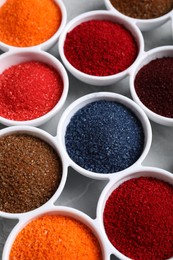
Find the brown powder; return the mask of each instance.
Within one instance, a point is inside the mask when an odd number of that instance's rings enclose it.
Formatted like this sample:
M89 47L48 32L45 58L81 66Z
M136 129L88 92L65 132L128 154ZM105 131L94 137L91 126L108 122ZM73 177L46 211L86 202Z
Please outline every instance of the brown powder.
M0 210L3 211L13 213L20 213L32 210L40 206L50 199L58 187L61 180L62 170L61 160L53 148L41 139L25 134L16 134L5 136L0 138Z
M134 18L143 19L150 19L154 18L159 17L167 13L172 10L173 6L173 0L141 0L143 1L135 0L123 0L125 1L117 0L110 0L111 4L120 12L126 15Z

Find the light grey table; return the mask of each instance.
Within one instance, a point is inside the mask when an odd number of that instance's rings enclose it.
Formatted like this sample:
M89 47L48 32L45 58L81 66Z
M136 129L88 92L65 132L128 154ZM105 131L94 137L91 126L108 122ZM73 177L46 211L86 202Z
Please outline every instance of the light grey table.
M96 208L98 199L106 183L105 181L100 181L89 179L77 173L73 169L69 169L67 182L63 191L59 199L57 200L56 205L70 206L79 209L93 218L95 217ZM142 165L160 167L173 173L173 129L170 127L165 127L151 122L153 134L153 141L148 155ZM93 86L85 84L76 79L71 75L69 73L69 78L70 82L68 98L62 110L52 119L41 127L44 130L55 136L58 122L61 115L65 108L72 102L83 95L99 91L108 91L122 94L126 96L130 97L128 82L128 78L116 84L110 86L102 87ZM146 51L152 48L160 46L173 44L171 33L171 26L169 21L160 28L143 33L145 44L145 49ZM101 9L106 9L103 0L94 0L90 1L86 0L63 0L67 10L68 20L69 21L76 16L84 12ZM17 222L17 221L8 219L0 218L0 260L2 253L3 247L9 233ZM57 45L49 51L50 53L59 59ZM6 126L0 125L0 130ZM114 256L112 259L116 259Z

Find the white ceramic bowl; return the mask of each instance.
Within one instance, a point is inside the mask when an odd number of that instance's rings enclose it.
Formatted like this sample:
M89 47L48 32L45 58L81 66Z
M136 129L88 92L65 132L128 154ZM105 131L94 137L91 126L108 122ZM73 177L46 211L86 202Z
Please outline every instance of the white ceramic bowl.
M173 13L173 11L171 11L167 13L166 14L156 18L148 19L140 19L134 18L127 16L124 14L120 12L111 4L110 0L104 0L106 8L109 10L110 10L117 15L120 15L123 19L127 19L130 22L137 25L141 31L148 31L156 28L162 25L168 21L169 20L170 20Z
M49 206L45 209L41 209L35 214L31 213L24 217L26 218L19 218L19 222L14 228L10 234L5 244L5 246L3 252L2 260L8 260L10 254L11 248L18 234L27 224L36 219L42 216L51 215L57 215L73 218L87 226L95 236L99 243L103 258L101 259L105 260L109 260L110 256L108 252L105 244L96 221L92 219L83 213L79 211L69 207L61 207Z
M102 192L98 202L97 211L97 216L100 228L100 232L104 235L102 235L104 240L106 241L107 240L111 249L112 254L119 258L117 259L126 260L132 260L123 254L113 246L106 234L106 232L104 226L103 219L104 211L106 203L107 200L114 190L126 181L134 178L138 178L142 176L145 177L151 177L159 179L169 183L173 185L173 176L171 173L161 169L153 167L139 167L123 174L116 177L106 186ZM173 258L172 256L170 260L172 260Z
M26 50L17 50L15 51L11 51L0 55L0 74L5 70L14 65L16 65L24 62L33 61L37 61L42 62L53 67L60 75L62 79L63 83L63 91L61 96L59 100L55 106L46 114L38 118L37 118L30 120L23 121L11 120L0 116L0 123L1 123L8 126L17 125L26 125L37 126L41 125L46 122L51 118L56 115L56 114L62 107L66 100L68 92L69 86L69 82L67 73L64 67L59 60L58 60L53 56L50 54L43 51L39 51L33 50L32 51Z
M48 205L53 205L54 201L60 196L64 188L66 182L67 176L67 166L61 154L61 150L59 146L55 141L54 136L53 138L50 134L43 130L30 126L11 126L13 127L8 127L1 130L0 131L0 138L6 136L14 134L25 134L39 138L44 141L53 148L58 155L61 161L62 165L62 175L61 180L54 195L45 203L39 207L31 211L22 213L16 213L0 212L0 216L2 217L16 219L16 218L21 219L26 215L30 213L31 213L31 215L35 212L39 211L40 208L44 208Z
M171 26L172 38L173 40L173 12L172 10L171 19Z
M2 42L0 42L0 49L5 52L11 50L16 50L20 49L27 50L35 50L33 49L42 50L48 50L56 44L60 35L64 28L67 21L67 14L65 6L62 0L54 0L54 1L59 7L61 11L62 17L61 23L57 31L51 38L44 42L40 44L34 46L26 47L18 47L6 44ZM1 0L0 2L0 6L1 6L7 1L5 0ZM46 24L46 21L45 22Z
M147 106L142 103L136 92L134 84L136 75L143 66L154 60L158 58L168 57L172 57L173 59L173 47L171 46L165 46L161 47L155 48L143 54L133 68L132 72L131 70L130 81L130 89L132 97L136 103L140 106L151 120L159 124L167 126L173 126L173 118L170 118L162 116L150 110ZM166 102L166 100L162 101L165 102Z
M90 178L103 180L104 179L108 179L115 178L116 175L135 167L136 165L140 165L148 153L151 144L152 136L151 126L147 117L140 107L134 102L128 98L121 95L109 92L99 92L83 96L75 101L66 109L62 115L58 125L57 134L58 142L61 146L61 150L69 166L73 168L78 172ZM140 121L142 125L144 132L144 146L143 151L141 155L135 163L128 168L122 171L114 173L105 173L105 174L88 171L77 164L71 159L66 150L65 139L66 129L71 119L76 112L80 109L88 104L100 100L105 100L114 101L124 105L135 114Z
M135 62L128 68L125 70L119 73L113 75L107 76L95 76L84 73L72 66L66 57L64 53L64 45L66 38L68 32L69 32L77 26L82 23L91 20L106 20L121 24L132 34L137 43L138 49L138 55L136 59L136 61L142 52L143 52L144 48L144 42L143 37L140 31L137 26L131 23L126 19L125 19L120 16L108 11L92 11L90 12L84 13L78 16L69 22L64 29L60 36L58 45L59 47L59 52L62 60L65 66L70 72L73 75L80 80L86 83L99 86L112 84L124 78L128 75L130 68L132 67Z

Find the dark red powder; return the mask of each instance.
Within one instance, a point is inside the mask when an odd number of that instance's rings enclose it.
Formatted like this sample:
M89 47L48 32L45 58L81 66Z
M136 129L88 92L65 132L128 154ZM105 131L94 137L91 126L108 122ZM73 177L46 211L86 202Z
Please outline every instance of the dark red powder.
M137 260L164 260L173 256L173 186L163 181L154 178L146 177L142 177L132 179L125 182L112 192L106 203L104 214L104 224L107 235L112 244L122 253L130 258Z
M129 31L121 25L114 23L110 21L102 20L91 20L80 24L67 34L64 47L65 56L72 65L79 70L87 74L98 76L106 76L115 74L123 71L129 67L133 63L136 58L138 54L138 48L135 40Z
M60 98L62 94L63 88L63 82L61 77L57 71L52 67L48 65L41 62L34 61L30 61L16 65L15 65L4 71L0 76L0 116L8 119L21 121L34 119L44 115L52 109L56 105Z
M141 68L137 74L134 83L136 92L139 98L144 105L154 112L162 116L173 118L173 62L173 58L169 57L167 57L156 59Z

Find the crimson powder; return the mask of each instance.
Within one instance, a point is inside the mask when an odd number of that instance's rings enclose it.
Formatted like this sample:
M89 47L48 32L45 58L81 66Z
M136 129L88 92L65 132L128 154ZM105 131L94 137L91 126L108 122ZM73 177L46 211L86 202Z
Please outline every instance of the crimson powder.
M138 49L137 44L134 38L130 32L122 25L115 23L111 21L103 20L92 20L90 21L84 22L77 26L67 34L65 41L64 48L65 55L68 61L77 69L84 73L96 76L107 76L111 75L116 74L125 70L134 62L138 54Z
M146 65L141 68L137 74L135 80L134 84L136 92L138 96L142 103L152 111L158 114L169 118L173 118L173 62L173 57L163 57L165 58L160 58L153 60Z
M107 200L103 215L105 229L110 242L122 253L132 259L137 260L164 260L173 256L173 185L158 179L149 177L140 177L138 178L134 178L126 181L113 191Z

